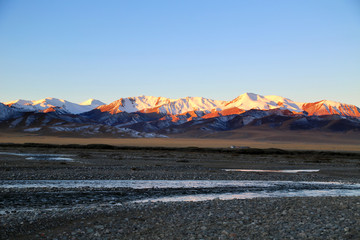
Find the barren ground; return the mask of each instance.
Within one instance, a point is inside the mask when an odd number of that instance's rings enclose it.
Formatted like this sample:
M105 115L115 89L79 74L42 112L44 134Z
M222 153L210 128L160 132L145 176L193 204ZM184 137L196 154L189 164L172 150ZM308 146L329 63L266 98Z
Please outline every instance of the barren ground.
M268 199L264 198L224 201L217 200L193 203L156 203L136 204L125 202L136 197L169 194L186 194L188 190L181 192L163 192L155 189L144 192L117 189L102 191L87 188L70 191L58 189L22 190L7 190L2 192L0 206L4 209L16 209L0 215L0 239L292 239L360 239L360 197L324 197L278 198ZM69 154L75 161L59 161L27 160L21 155L0 155L0 180L84 180L99 179L120 180L139 179L152 180L156 179L167 180L195 179L200 180L258 180L303 181L338 181L354 183L360 183L360 154L349 150L359 150L356 139L343 145L314 143L304 144L294 143L284 144L239 140L191 139L89 139L73 138L2 136L1 142L42 142L47 144L1 145L0 152L55 154ZM280 173L225 172L223 168L264 169L319 169L319 172L290 174ZM231 145L239 146L264 147L282 146L283 149L341 149L341 152L268 149L229 149ZM104 204L104 197L115 197L120 200L121 206ZM48 143L67 144L81 144L90 143L94 145L47 145ZM28 212L16 210L25 207L33 210ZM114 144L116 147L98 144ZM137 147L123 147L133 145ZM197 148L203 146L209 148Z

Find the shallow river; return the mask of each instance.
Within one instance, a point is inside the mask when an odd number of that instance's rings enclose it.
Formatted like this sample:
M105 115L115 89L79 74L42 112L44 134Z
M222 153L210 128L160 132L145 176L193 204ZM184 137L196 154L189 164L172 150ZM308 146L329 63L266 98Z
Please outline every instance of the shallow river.
M288 197L311 196L360 196L360 184L351 184L336 182L304 182L282 181L254 181L200 180L0 180L0 191L23 191L27 189L38 192L46 192L50 190L53 192L79 192L83 191L90 192L89 197L93 195L99 195L100 190L104 196L116 196L117 191L128 192L132 192L133 201L137 202L160 201L200 201L218 199L226 200L233 199L244 199L262 197ZM139 192L139 198L135 195ZM141 195L145 190L146 194Z

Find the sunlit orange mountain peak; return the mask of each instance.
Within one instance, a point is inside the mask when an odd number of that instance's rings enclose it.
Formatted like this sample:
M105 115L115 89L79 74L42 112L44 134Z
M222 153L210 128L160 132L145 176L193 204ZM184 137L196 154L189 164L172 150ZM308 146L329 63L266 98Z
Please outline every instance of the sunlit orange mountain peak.
M188 97L176 99L171 99L163 97L145 96L121 98L109 104L104 104L98 100L92 99L76 104L62 99L48 98L35 101L19 100L0 104L0 126L17 131L34 132L41 134L51 134L58 132L69 134L77 133L88 136L100 135L105 136L125 136L124 133L136 137L145 136L152 137L170 134L180 134L188 132L195 135L200 134L209 134L220 131L234 130L244 128L276 129L283 130L309 130L353 132L360 132L360 109L353 105L326 100L309 103L296 102L286 98L272 95L264 96L252 93L245 93L230 101L221 101L198 97Z
M354 105L346 104L341 103L327 100L322 100L322 101L311 103L305 103L302 105L302 109L308 113L308 115L338 115L354 117L360 117L360 109Z
M148 109L153 109L165 104L169 103L173 100L163 97L144 96L140 96L138 97L120 98L120 99L113 102L107 105L99 106L97 109L101 110L103 112L108 112L112 114L114 114L122 112L126 112L130 113L135 112L139 112Z
M216 117L240 114L246 111L254 109L257 110L272 110L274 109L287 110L294 114L317 115L337 115L353 117L360 117L360 109L353 105L326 100L310 103L296 102L284 97L272 95L264 96L253 93L245 93L229 101L224 101L214 100L202 97L188 97L176 99L172 99L164 97L144 96L121 98L109 104L105 104L102 102L94 99L90 99L79 104L74 103L61 99L53 98L49 98L33 101L19 99L15 101L7 102L4 104L21 112L50 112L78 114L90 111L96 108L102 112L107 112L111 114L116 114L124 112L129 113L150 113L175 116L182 115L179 119L185 118L190 119L199 118L206 119ZM185 113L196 114L185 117ZM197 115L201 111L201 116ZM175 117L172 121L177 121Z
M287 110L295 114L326 115L336 114L345 116L360 117L359 110L356 106L338 103L331 101L322 101L314 103L308 103L296 102L284 97L272 95L264 96L252 93L245 93L230 101L222 101L209 99L201 97L189 97L177 99L171 99L162 97L144 96L126 98L122 98L107 105L103 105L98 107L102 112L108 112L112 114L116 114L122 112L132 113L136 112L149 113L154 113L177 116L186 113L199 111L205 113L200 117L204 119L220 116L225 116L239 114L252 109L263 110L270 110L274 109Z

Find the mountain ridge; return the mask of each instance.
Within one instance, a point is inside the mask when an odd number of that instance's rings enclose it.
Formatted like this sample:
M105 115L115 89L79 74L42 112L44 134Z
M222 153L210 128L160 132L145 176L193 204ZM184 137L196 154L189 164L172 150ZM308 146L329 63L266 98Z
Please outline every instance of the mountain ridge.
M295 114L322 115L331 115L335 114L352 117L360 117L360 109L354 105L325 100L314 102L305 103L292 101L291 99L273 95L264 96L252 93L245 93L230 101L213 100L201 97L190 97L175 99L171 99L162 97L142 96L138 97L122 98L107 105L103 105L98 107L102 112L106 111L112 114L116 114L122 112L144 112L148 113L153 112L161 113L171 115L177 115L195 111L203 111L208 114L218 112L229 112L228 114L235 112L241 112L253 109L266 110L276 109L289 110ZM154 98L161 98L161 101L152 105L148 105L150 99Z
M138 97L121 98L109 104L104 104L100 101L93 99L86 100L79 105L62 99L48 98L35 101L19 100L0 104L0 127L1 131L22 132L41 135L78 136L147 137L163 137L176 135L207 136L219 132L230 133L234 130L255 128L262 129L270 129L282 131L310 131L315 130L331 132L360 132L360 109L353 105L326 100L310 103L295 102L287 98L272 95L266 96L250 93L245 93L230 101L222 101L199 97L190 97L175 99L142 95Z
M94 99L90 99L79 104L74 103L66 100L55 98L48 97L43 99L37 100L26 100L20 99L8 102L2 103L7 106L11 107L15 110L23 112L50 112L59 111L65 113L76 114L80 114L84 112L90 111L99 106L105 104L98 100Z
M100 109L101 112L108 112L112 114L117 114L123 112L132 113L136 112L151 113L158 113L170 115L180 115L188 112L201 111L211 115L221 114L228 115L239 113L253 109L266 110L277 109L288 110L295 114L322 115L339 115L353 117L360 117L360 110L357 106L328 100L323 100L315 102L296 102L288 98L274 95L263 96L255 93L245 93L229 101L214 100L202 97L189 97L176 99L172 99L164 97L144 96L121 98L112 102L107 104L95 99L89 99L79 104L74 103L66 100L54 98L48 98L37 100L25 100L21 99L3 103L5 105L11 107L17 111L29 112L33 111L42 112L51 112L55 111L73 114L81 114L94 109Z

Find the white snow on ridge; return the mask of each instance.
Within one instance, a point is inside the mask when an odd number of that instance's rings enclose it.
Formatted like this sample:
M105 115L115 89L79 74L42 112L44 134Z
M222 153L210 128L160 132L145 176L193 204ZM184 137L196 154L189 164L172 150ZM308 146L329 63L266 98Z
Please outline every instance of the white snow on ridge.
M164 104L170 103L173 99L166 98L164 97L144 96L138 96L140 97L136 97L124 99L125 103L123 107L119 107L119 110L129 112L135 112L158 107Z
M172 114L175 115L185 113L191 111L202 111L221 110L226 102L227 101L220 101L208 99L201 97L191 97L176 99L171 99L163 97L143 96L138 97L122 98L113 102L108 105L97 107L103 111L108 111L114 114L121 112L126 112L131 113L140 111L149 112L154 112L158 111L162 113Z
M105 103L101 101L94 99L91 98L79 104L80 105L84 106L88 106L92 108L93 109L102 105L105 105Z
M30 128L24 129L24 132L36 132L41 130L43 128L41 127L33 127L35 128Z
M160 106L164 104L170 103L174 99L171 99L163 97L145 96L143 96L145 95L137 97L121 98L107 105L104 105L97 108L103 111L108 111L114 114L121 112L127 112L129 113L136 112L148 109L152 109Z
M283 109L287 109L294 112L302 112L301 106L302 104L293 101L289 99L278 96L274 96L272 95L268 96L264 96L252 93L245 93L231 101L226 105L225 109L230 108L236 107L240 109L247 110L254 109L265 110L276 109L278 108Z
M176 115L192 111L205 111L203 112L219 111L236 107L237 108L245 110L255 109L266 110L279 108L282 109L287 109L294 112L302 112L301 107L302 103L298 103L286 98L275 96L263 96L251 93L246 93L229 102L209 99L201 97L189 97L177 99L171 99L160 97L144 96L120 99L106 106L107 110L113 113L124 112L130 113L140 111L144 111L153 109L157 109L161 113ZM104 105L98 108L106 107Z
M147 96L143 96L127 98L122 98L109 104L98 107L102 111L106 111L115 114L121 112L126 112L131 113L140 111L147 112L158 112L166 114L177 115L193 111L202 111L208 113L215 111L219 111L236 108L247 111L252 109L265 110L277 109L288 110L294 113L300 113L305 110L308 111L308 108L304 109L304 103L300 102L296 102L284 97L271 95L265 96L252 93L245 93L230 101L221 101L209 99L201 97L189 97L177 99L172 99L160 97ZM360 116L360 114L357 107L330 101L326 101L326 111L316 112L311 114L325 115L334 113L335 110L337 114L351 116ZM310 105L319 104L317 103L311 103ZM330 106L332 110L333 111L329 112Z
M222 109L226 102L224 101L213 100L201 97L186 97L188 98L183 98L175 100L167 104L162 105L159 109L161 113L166 113L174 115L176 115L192 111L204 111L211 112L209 111L214 110L218 111Z
M102 126L106 128L105 130L100 130L101 126L97 125L85 125L79 126L75 124L66 124L68 125L57 126L53 126L49 127L50 130L54 132L61 133L80 133L80 134L85 136L86 135L88 136L93 135L100 134L104 132L109 133L111 133L113 136L124 137L124 133L125 134L131 137L138 138L167 138L167 136L165 135L153 133L140 132L132 129L119 127L116 127ZM41 128L39 129L33 128L29 130L33 132L41 130Z
M41 112L46 110L50 108L58 108L68 113L73 114L78 114L89 111L99 106L105 104L100 101L92 99L90 99L81 104L73 103L62 99L52 98L46 98L44 99L31 101L27 100L23 100L21 99L5 103L5 105L10 106L15 109L22 112L30 112L37 111Z
M27 112L36 111L35 107L33 106L33 102L28 100L19 99L17 100L3 103L9 107L17 108L15 109L22 112Z
M280 105L280 109L287 109L294 112L301 112L303 111L301 107L304 104L300 102L295 102L287 98L282 97L273 95L266 95L265 98L276 103L279 107Z
M123 112L132 113L141 111L146 113L153 112L157 112L166 114L177 115L194 111L201 111L206 113L230 109L230 113L235 108L247 111L252 109L265 110L277 109L288 110L294 113L299 113L306 111L310 115L329 115L336 114L344 116L360 117L360 109L356 106L327 100L311 103L296 102L286 98L272 95L264 96L252 93L245 93L230 101L222 101L209 99L201 97L189 97L177 99L173 99L162 97L148 96L144 96L121 98L109 104L106 104L98 100L90 99L79 104L73 103L65 100L54 98L47 98L35 101L22 100L22 99L5 103L5 105L10 106L12 111L28 112L39 111L51 111L56 110L60 112L75 114L83 113L95 109L99 109L103 112L108 112L112 114Z
M354 105L346 104L341 103L327 100L323 100L318 102L312 103L304 103L302 107L302 108L306 111L311 115L337 115L355 117L360 117L360 109Z

